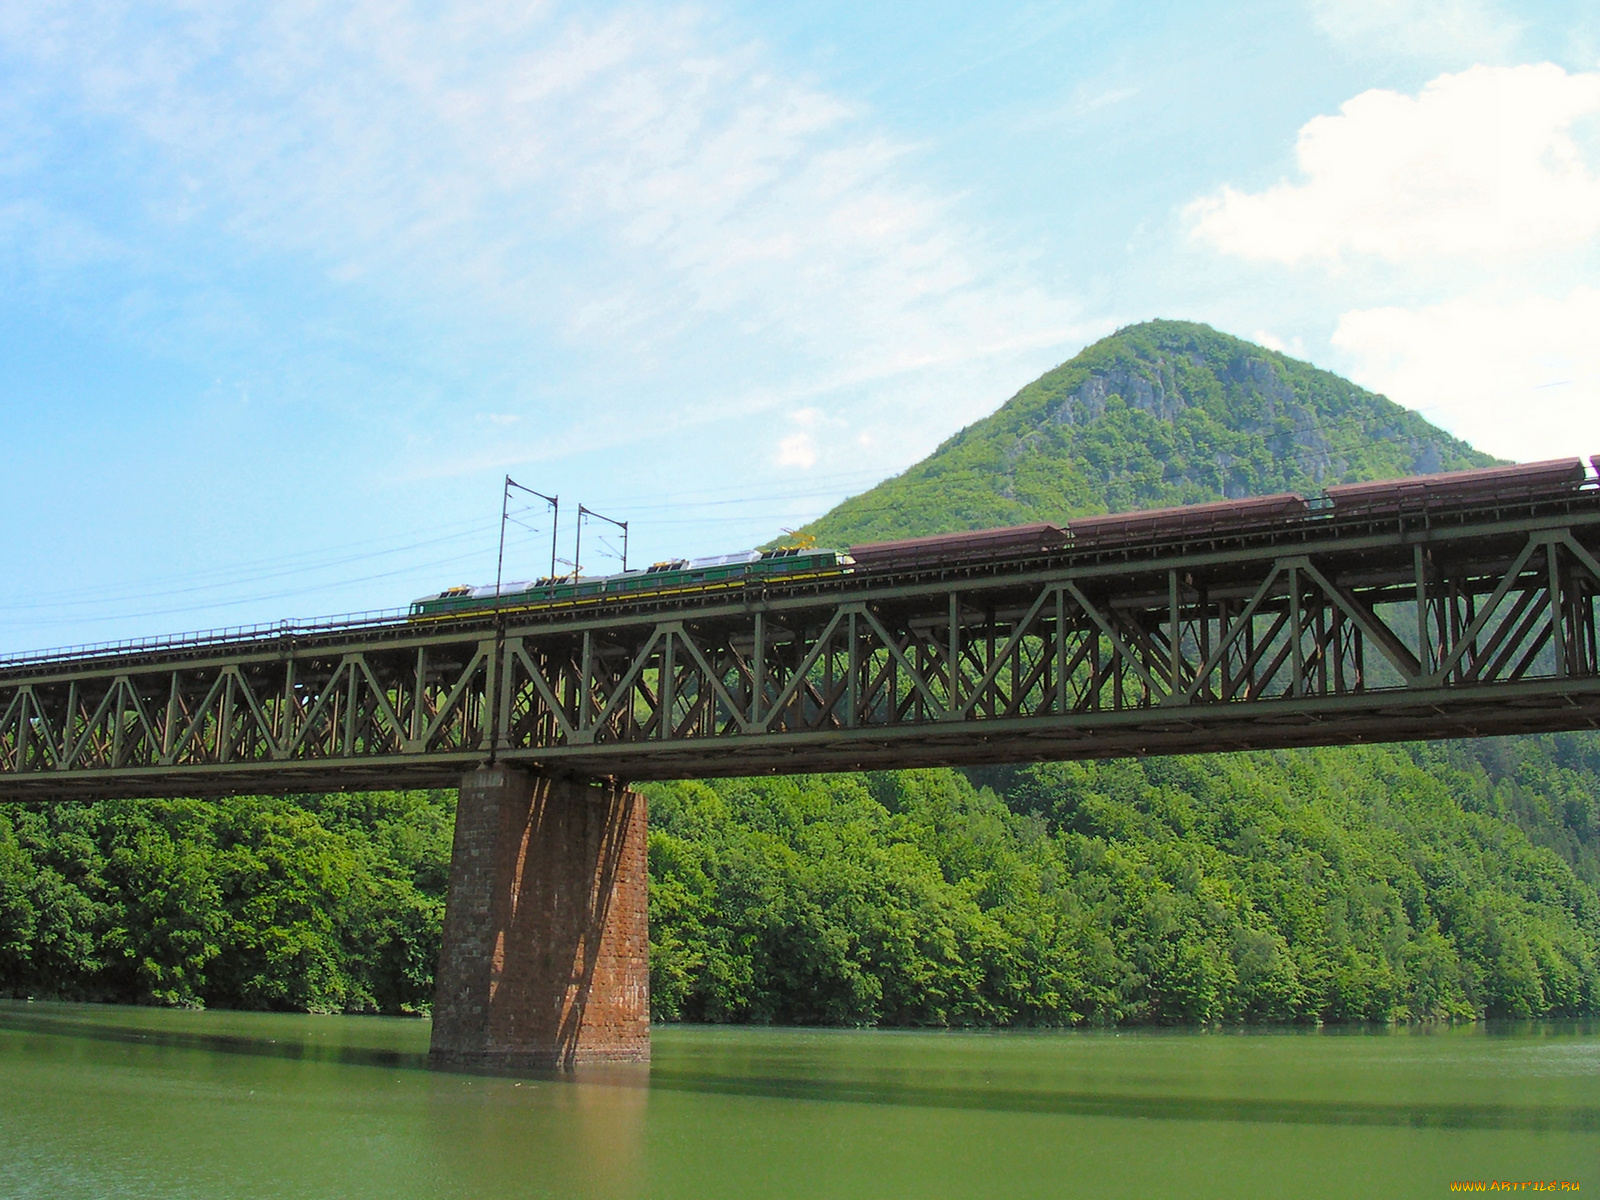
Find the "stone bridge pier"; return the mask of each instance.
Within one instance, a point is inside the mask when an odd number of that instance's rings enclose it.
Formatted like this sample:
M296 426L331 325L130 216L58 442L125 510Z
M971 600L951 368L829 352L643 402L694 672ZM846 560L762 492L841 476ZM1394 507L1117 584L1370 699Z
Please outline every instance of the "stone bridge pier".
M502 764L467 772L460 785L447 904L433 1013L430 1063L438 1067L476 1069L570 1066L595 1061L648 1061L649 1051L646 803L643 796L618 786L530 774Z

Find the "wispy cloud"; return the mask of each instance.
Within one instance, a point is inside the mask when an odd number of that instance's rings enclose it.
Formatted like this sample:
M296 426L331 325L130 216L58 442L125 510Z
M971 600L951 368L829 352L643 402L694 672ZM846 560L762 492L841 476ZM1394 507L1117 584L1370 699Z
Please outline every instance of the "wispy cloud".
M889 137L859 108L784 70L759 43L692 10L634 5L599 12L492 0L446 6L393 2L188 6L58 5L17 0L0 19L0 51L48 102L37 111L125 130L134 148L118 169L153 227L179 239L194 230L314 265L333 285L441 331L513 343L530 336L554 340L577 359L595 403L644 413L657 427L854 390L875 380L892 408L897 387L929 424L971 414L974 382L1016 370L1078 334L1074 304L1037 280L961 215L958 201L916 183L915 148Z
M1141 89L1134 85L1107 86L1103 81L1093 81L1075 87L1066 99L1037 110L1025 113L1013 124L1017 132L1041 132L1075 124L1101 110L1119 105L1139 95Z
M1370 53L1375 49L1429 59L1481 60L1494 58L1512 48L1522 26L1482 0L1310 0L1316 27L1335 41Z

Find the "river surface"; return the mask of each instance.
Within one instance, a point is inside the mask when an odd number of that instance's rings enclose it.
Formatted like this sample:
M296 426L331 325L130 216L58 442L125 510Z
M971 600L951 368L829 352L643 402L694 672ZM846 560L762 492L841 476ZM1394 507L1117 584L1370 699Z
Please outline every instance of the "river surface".
M572 1079L480 1077L426 1071L427 1023L417 1021L0 1002L0 1197L318 1198L803 1197L1420 1197L1449 1195L1451 1180L1576 1181L1600 1197L1600 1024L1545 1023L1383 1031L951 1033L657 1028L652 1066L596 1069Z

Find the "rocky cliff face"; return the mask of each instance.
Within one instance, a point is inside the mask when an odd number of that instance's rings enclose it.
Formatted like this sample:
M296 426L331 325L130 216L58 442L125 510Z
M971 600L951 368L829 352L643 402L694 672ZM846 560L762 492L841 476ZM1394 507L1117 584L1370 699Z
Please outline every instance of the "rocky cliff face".
M1307 475L1318 483L1341 481L1351 470L1350 458L1338 449L1328 435L1323 412L1298 389L1284 360L1270 352L1234 354L1224 366L1213 363L1196 349L1186 351L1181 374L1164 354L1148 360L1096 369L1045 415L1050 424L1088 428L1106 416L1108 404L1120 403L1164 423L1176 424L1189 409L1204 400L1185 388L1182 377L1208 373L1232 396L1246 401L1234 427L1238 433L1273 442L1278 453L1298 453ZM1379 423L1371 432L1375 438L1393 443L1409 461L1406 473L1426 474L1441 470L1450 447L1441 444L1441 430L1420 431L1404 420ZM1229 498L1246 494L1242 487L1223 490ZM1222 454L1216 464L1226 470L1229 456Z

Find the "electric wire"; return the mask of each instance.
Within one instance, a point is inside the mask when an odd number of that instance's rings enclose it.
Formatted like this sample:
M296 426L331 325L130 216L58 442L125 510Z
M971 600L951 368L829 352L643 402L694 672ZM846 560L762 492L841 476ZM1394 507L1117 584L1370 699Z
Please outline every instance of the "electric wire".
M206 612L327 591L351 585L377 581L462 562L482 559L483 553L475 551L467 555L458 555L421 564L410 565L400 569L351 578L344 578L321 586L288 590L199 605L188 604L176 607L146 610L138 613L121 612L107 616L73 618L73 624L89 624L191 612ZM11 624L12 622L0 620L0 624Z
M152 586L145 590L101 591L82 599L71 599L72 593L54 594L47 600L31 602L8 599L3 602L4 612L22 612L44 609L54 610L100 606L109 600L126 601L161 596L196 595L263 581L330 569L416 551L433 546L459 542L469 537L475 539L494 528L479 522L479 527L443 537L412 542L369 553L322 560L296 566L261 569L229 576L216 582L195 584L186 587Z
M104 607L108 603L136 602L157 597L187 595L196 596L263 581L333 569L440 545L470 541L492 535L496 524L478 517L439 524L432 529L453 531L438 537L409 541L362 553L338 555L339 550L363 543L344 543L221 567L204 568L176 573L130 587L103 586L73 590L53 590L46 599L3 598L0 609L8 614ZM760 497L740 496L732 499L704 502L711 506L745 505L756 499L774 500L772 492ZM639 506L657 511L697 507L694 501ZM548 537L548 528L512 521L534 537ZM443 563L467 561L472 554L408 568L417 571ZM307 592L322 591L354 581L346 578L332 585L302 589ZM390 578L406 570L361 577L365 579ZM220 602L195 607L197 611L225 606ZM22 623L0 616L0 626ZM292 593L275 593L254 599L278 598ZM693 517L671 522L675 524L695 524ZM249 598L226 603L248 604ZM182 611L162 608L156 612ZM759 520L741 516L738 520Z

